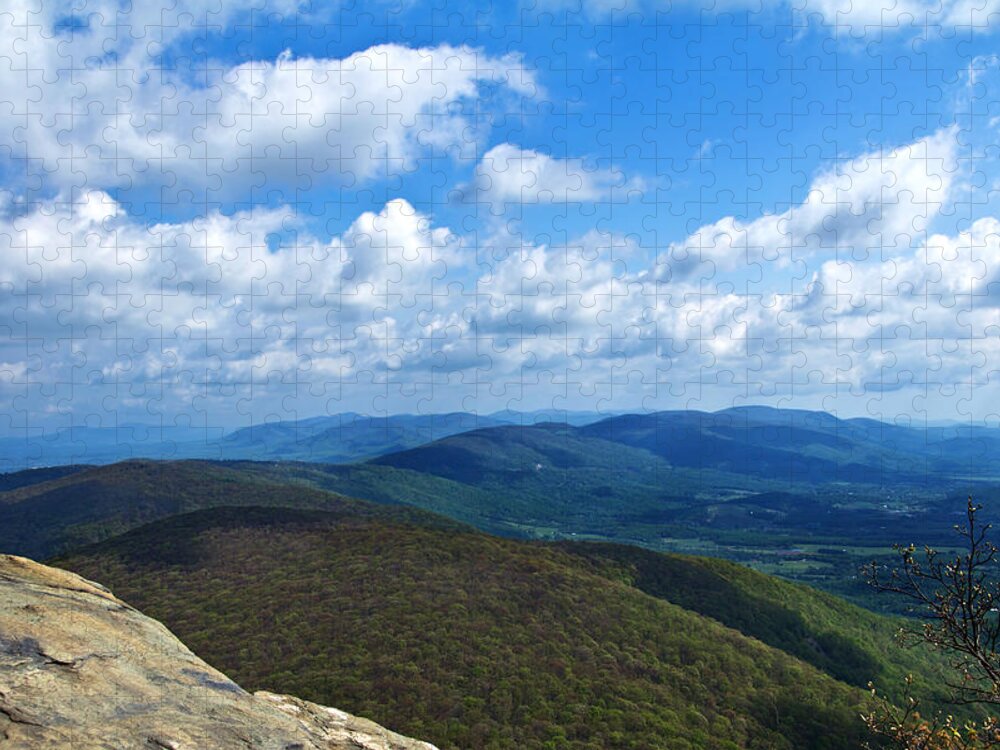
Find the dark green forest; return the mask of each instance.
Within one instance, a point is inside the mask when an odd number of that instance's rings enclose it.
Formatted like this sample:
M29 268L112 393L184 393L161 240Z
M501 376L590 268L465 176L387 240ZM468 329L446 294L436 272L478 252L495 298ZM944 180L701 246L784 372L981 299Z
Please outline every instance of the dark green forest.
M913 653L898 661L890 643L895 623L821 594L731 565L604 545L556 545L506 540L467 530L444 529L387 513L380 516L265 508L223 508L168 518L56 560L58 564L108 585L125 600L167 624L195 652L245 686L287 692L367 716L447 748L857 748L865 731L858 717L865 704L867 678L893 684L906 668L932 673L938 666Z
M901 703L905 675L914 674L913 693L930 709L944 706L946 662L927 650L900 648L895 638L900 625L898 603L874 596L857 574L860 561L888 557L892 541L948 539L953 521L951 479L922 487L905 481L892 491L864 483L801 483L792 476L767 476L724 456L708 467L691 465L693 453L666 454L655 429L625 421L625 432L551 425L477 430L359 464L137 460L101 467L69 466L4 475L0 484L0 550L55 562L111 587L120 597L172 628L195 652L248 688L281 691L364 715L447 748L858 748L867 729L859 717L869 704L868 682ZM767 461L792 460L790 448L772 446ZM865 609L800 581L848 595ZM818 439L846 451L836 435L821 433Z

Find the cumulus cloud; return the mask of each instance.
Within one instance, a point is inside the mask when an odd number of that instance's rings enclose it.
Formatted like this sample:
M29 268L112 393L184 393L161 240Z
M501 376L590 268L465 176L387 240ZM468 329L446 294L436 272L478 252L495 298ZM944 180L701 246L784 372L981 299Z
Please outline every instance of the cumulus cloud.
M749 222L727 217L702 227L681 242L673 243L660 259L657 269L658 278L714 277L720 271L750 271L757 275L770 273L809 259L813 253L879 254L886 248L909 245L922 237L951 194L958 166L958 140L955 128L946 128L908 145L869 152L815 175L805 200L778 214L766 215Z
M29 188L70 186L100 188L146 182L201 186L223 193L266 184L269 189L308 187L326 175L351 182L410 171L422 153L475 152L475 130L482 124L465 114L465 106L489 87L520 96L535 92L535 78L515 52L494 57L472 47L443 45L415 49L387 43L338 59L282 54L276 59L226 66L209 61L187 75L157 66L156 57L171 39L171 31L161 33L162 18L145 18L141 9L124 16L125 32L95 11L66 30L67 21L46 4L40 15L21 5L0 14L0 85L5 91L0 107L0 150L18 167L10 173ZM148 44L126 32L130 25L148 33L151 25L165 44ZM201 19L197 11L184 15L182 6L179 18Z
M341 233L323 238L310 234L290 209L279 207L149 226L130 218L106 192L0 213L0 322L0 390L38 393L39 403L80 399L80 389L175 414L213 393L223 402L243 397L265 406L274 390L326 398L367 382L431 393L439 378L501 389L529 387L608 398L634 380L654 396L692 394L704 383L727 383L748 398L844 390L859 395L902 383L917 391L959 390L1000 370L1000 219L984 217L957 234L934 233L930 224L954 189L955 134L946 130L907 145L851 159L816 175L804 200L784 212L746 223L727 216L667 248L644 247L637 236L594 231L566 244L537 244L506 231L472 242L397 199L359 217ZM275 247L272 237L292 229L295 238Z
M812 21L837 32L858 36L904 33L920 28L970 28L993 31L1000 25L1000 0L871 0L867 2L856 0L781 0L772 3L765 0L674 0L669 7L686 7L704 12L743 10L760 13L778 11L786 15L790 13L804 20ZM612 12L625 13L642 11L668 5L662 0L586 0L581 7L590 15L600 17ZM580 4L567 0L545 0L539 7L579 8Z
M894 30L925 26L964 27L994 29L1000 22L1000 3L996 0L873 0L869 2L859 2L855 0L807 0L795 6L806 15L816 14L825 25L846 29L855 34L876 30L881 33L890 33Z
M51 359L46 353L60 351L37 375L53 377L58 369L80 366L65 355L65 347L95 328L104 342L118 343L115 355L100 344L84 366L97 369L120 358L130 359L132 373L152 356L150 343L156 341L158 368L166 361L176 371L208 365L221 381L246 375L246 363L263 356L259 367L285 371L296 362L280 355L308 343L314 366L331 356L340 361L339 349L331 355L331 339L357 339L359 326L368 328L383 344L356 361L358 367L378 367L392 328L402 337L419 334L418 312L432 309L448 264L461 265L456 238L446 230L434 227L404 200L392 200L378 213L363 213L346 231L323 242L301 233L294 244L271 251L267 238L285 226L289 209L257 209L228 216L215 213L190 222L158 224L148 228L124 216L110 196L94 190L75 203L54 202L2 223L2 255L10 260L0 271L4 320L15 321L7 335L21 346L29 339L38 361ZM403 312L403 328L390 321Z
M560 159L535 150L523 149L509 143L502 143L490 149L477 166L473 185L467 189L477 200L492 203L501 211L504 204L523 204L586 202L598 201L615 202L626 198L629 192L643 190L643 181L636 179L628 180L622 172L615 168L588 167L581 158Z

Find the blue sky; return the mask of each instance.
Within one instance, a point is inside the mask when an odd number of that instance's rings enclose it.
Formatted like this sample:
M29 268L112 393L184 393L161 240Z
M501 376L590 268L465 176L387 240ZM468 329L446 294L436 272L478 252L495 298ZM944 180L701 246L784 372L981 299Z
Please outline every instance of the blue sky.
M763 403L893 419L957 419L993 423L1000 362L997 167L999 2L992 0L797 0L787 3L591 0L514 3L255 4L149 3L134 7L101 0L81 7L23 2L0 14L0 251L6 256L0 283L0 432L13 435L132 422L238 427L261 420L331 413L561 408L611 411Z

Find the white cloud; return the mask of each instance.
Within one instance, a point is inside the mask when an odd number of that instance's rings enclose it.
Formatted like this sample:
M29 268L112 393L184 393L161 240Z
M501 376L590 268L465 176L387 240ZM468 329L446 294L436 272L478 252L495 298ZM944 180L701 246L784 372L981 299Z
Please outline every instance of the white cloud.
M473 48L443 45L414 49L395 44L382 44L340 59L290 55L228 67L209 60L202 71L189 76L156 67L155 56L164 46L148 40L164 37L163 44L193 24L206 22L191 2L190 14L162 20L141 9L120 14L124 27L117 29L92 12L87 26L73 31L72 45L58 28L61 18L48 3L40 17L22 5L0 15L0 153L17 165L10 171L28 186L103 188L141 183L207 187L219 194L247 194L252 185L294 190L329 176L350 182L412 170L416 159L429 151L475 154L475 131L483 124L467 116L461 103L474 100L489 85L519 96L535 92L535 78L515 52L495 57ZM127 26L141 28L152 36L132 38ZM230 13L208 19L223 25ZM115 18L110 2L103 10ZM166 31L160 25L176 22Z
M884 34L899 29L928 26L986 28L995 28L1000 22L1000 2L996 0L870 0L866 3L855 0L805 0L794 5L804 14L817 14L825 25L844 28L857 35L874 30Z
M505 203L519 204L590 202L597 201L614 202L626 199L630 191L641 191L644 187L641 180L628 180L622 172L615 168L588 167L581 158L560 159L534 150L520 148L509 143L502 143L490 149L477 166L473 185L466 189L473 194L468 197L494 204L495 210L500 211Z
M94 191L73 205L54 202L0 219L0 318L0 386L52 395L73 386L76 399L129 396L171 415L215 394L223 401L244 396L277 413L293 409L268 400L275 391L329 398L368 381L426 394L444 377L496 389L537 387L610 396L626 381L676 394L708 382L725 382L745 395L830 393L832 384L855 395L903 381L918 391L987 380L1000 366L997 308L1000 303L1000 218L983 218L956 235L931 233L927 227L953 192L954 133L944 131L906 146L852 159L816 176L804 201L780 215L744 222L724 217L662 253L640 244L637 237L595 231L567 245L536 245L506 231L472 245L400 199L362 215L335 237L312 237L286 207L146 227L125 215L108 195ZM268 235L295 229L296 243L269 250ZM698 246L691 269L678 258Z
M883 35L912 32L921 28L970 28L993 31L1000 25L1000 0L851 0L730 0L675 0L669 4L664 0L584 0L582 7L589 16L601 17L611 13L636 13L668 6L673 9L686 7L706 13L729 10L747 10L758 13L771 13L777 11L787 17L789 13L813 21L838 32L860 37L874 34ZM538 6L549 10L553 7L574 9L581 6L578 2L567 0L543 0Z
M0 252L8 260L0 270L0 319L11 322L2 350L30 349L35 365L27 368L35 379L71 379L76 363L69 352L84 353L87 370L131 374L138 382L165 367L176 377L190 368L209 369L220 382L248 377L251 363L263 372L294 370L299 361L288 353L304 346L313 367L323 369L344 361L341 343L358 339L358 329L365 326L381 345L351 353L360 365L375 367L420 334L419 312L432 310L446 289L435 286L450 264L460 265L457 240L445 230L435 228L403 200L391 201L379 214L364 213L343 233L325 243L301 233L297 245L269 251L266 238L283 227L291 215L289 209L259 210L227 216L216 213L192 222L156 225L148 229L122 215L112 198L95 190L75 205L53 203L0 224ZM88 331L100 334L90 341Z
M768 278L773 272L809 258L814 253L858 255L872 253L878 256L884 249L910 245L927 231L930 221L938 215L950 196L957 169L958 142L956 129L946 128L906 146L870 152L822 172L814 178L804 201L779 214L767 215L746 223L730 216L698 229L682 242L672 244L659 260L657 278L714 277L718 272L751 271Z

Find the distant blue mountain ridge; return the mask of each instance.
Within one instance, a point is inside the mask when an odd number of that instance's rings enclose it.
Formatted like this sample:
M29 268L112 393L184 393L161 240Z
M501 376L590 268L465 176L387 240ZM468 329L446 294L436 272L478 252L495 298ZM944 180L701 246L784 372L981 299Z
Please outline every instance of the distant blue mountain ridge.
M549 410L524 412L505 410L485 415L463 412L374 416L351 412L296 420L268 422L227 432L221 428L127 423L112 427L83 426L46 433L0 438L0 472L73 464L108 464L135 458L167 460L198 458L220 460L293 460L326 463L341 463L362 460L413 447L458 433L498 425L532 425L543 422L559 422L571 425L584 425L608 416L593 412Z
M351 412L292 421L269 422L232 431L185 426L152 426L132 423L114 427L81 427L44 435L0 438L0 472L73 464L108 464L132 458L291 461L338 464L364 461L397 454L399 463L425 462L422 470L434 472L434 443L450 440L449 449L461 444L463 435L503 428L504 437L524 431L537 439L558 441L550 427L560 425L579 438L598 439L645 450L677 467L708 468L739 474L767 476L792 469L799 477L830 481L864 481L879 483L882 474L942 472L952 476L993 477L992 457L1000 454L1000 430L992 427L954 424L910 426L863 418L841 419L827 412L745 406L713 412L679 410L637 414L609 414L551 410L524 412L506 410L484 415L464 412L372 416Z

